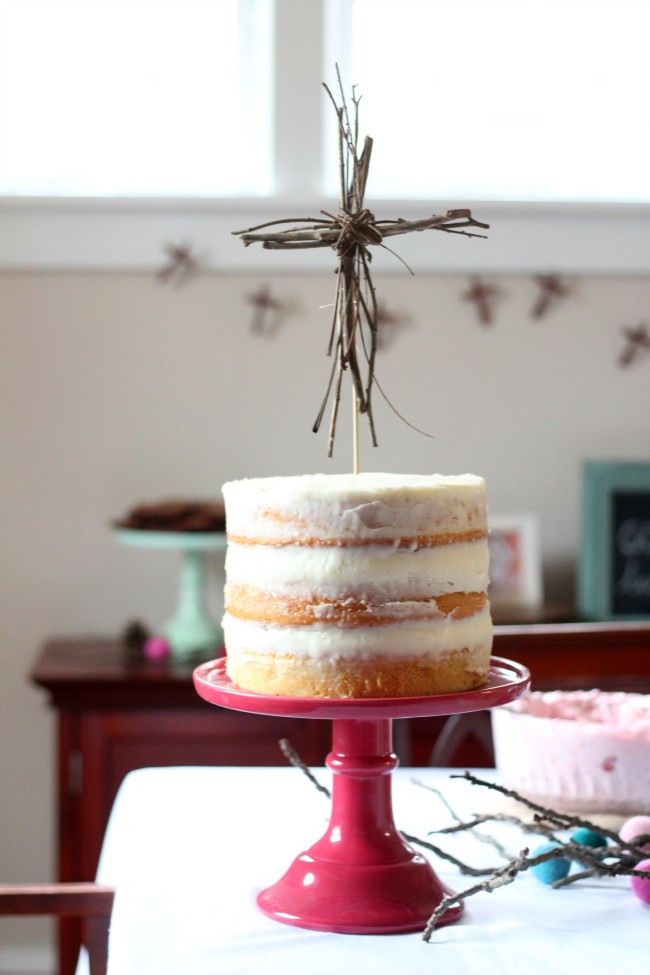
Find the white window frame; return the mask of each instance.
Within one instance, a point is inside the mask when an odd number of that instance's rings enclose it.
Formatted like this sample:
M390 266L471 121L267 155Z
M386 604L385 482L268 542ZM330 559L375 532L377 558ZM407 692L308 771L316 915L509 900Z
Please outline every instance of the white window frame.
M231 232L266 221L288 217L313 216L337 203L319 196L319 182L325 112L331 111L320 82L331 75L333 61L345 62L348 54L331 40L344 36L332 15L345 16L339 0L275 0L274 61L275 102L274 146L277 192L271 199L161 199L135 200L24 198L0 198L0 270L59 271L153 271L164 263L166 245L188 243L206 270L218 273L260 273L331 270L335 262L331 249L271 253L255 245L246 249ZM474 274L561 273L576 275L650 275L650 205L510 203L465 202L477 218L492 225L487 240L469 240L440 233L411 234L400 237L395 250L414 272ZM378 216L411 219L447 210L447 201L366 201ZM375 248L376 269L407 274L402 263L389 254ZM326 5L330 25L334 24L333 34L326 38Z

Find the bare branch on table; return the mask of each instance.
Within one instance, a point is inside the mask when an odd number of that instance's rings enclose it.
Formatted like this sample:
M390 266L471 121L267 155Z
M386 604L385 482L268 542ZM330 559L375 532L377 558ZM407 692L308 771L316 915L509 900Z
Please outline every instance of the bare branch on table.
M426 925L422 936L425 941L429 941L439 918L443 915L450 906L461 901L474 894L481 892L491 893L497 888L512 883L526 861L528 849L524 848L516 858L493 874L490 878L460 893L445 895L442 900L429 919Z
M522 804L535 813L534 820L539 827L545 824L553 825L556 829L575 829L582 827L598 833L612 840L614 844L621 845L621 838L616 832L606 829L578 816L560 813L550 808L531 801L517 792L497 784L480 779L467 770L462 774L450 776L464 779L472 784L484 787L497 792Z
M331 797L330 790L319 782L303 761L298 753L285 737L278 742L283 753L291 765L299 769L319 791L329 798Z

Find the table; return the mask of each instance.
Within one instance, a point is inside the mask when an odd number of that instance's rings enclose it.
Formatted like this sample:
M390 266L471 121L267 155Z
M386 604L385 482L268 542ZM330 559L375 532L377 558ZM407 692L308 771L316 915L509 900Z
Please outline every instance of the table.
M261 914L254 901L259 890L279 879L295 856L325 832L330 801L294 768L172 767L131 772L122 785L112 812L100 860L98 880L117 887L109 950L109 975L250 974L260 971L273 975L327 975L362 970L378 975L419 975L424 971L485 975L605 973L636 970L647 952L650 911L631 894L628 879L583 882L560 891L545 887L528 873L489 896L483 893L468 898L462 921L437 930L427 945L419 933L392 935L349 935L314 932L276 922ZM393 804L396 823L402 831L426 838L427 831L450 824L450 816L438 797L412 780L438 788L462 815L485 806L487 791L450 777L451 769L398 769L393 777ZM435 840L473 865L500 863L495 850L465 835ZM516 854L527 843L534 847L539 841L501 823L490 828ZM458 891L474 882L438 859L433 864L442 880ZM328 769L314 771L324 785L332 783Z

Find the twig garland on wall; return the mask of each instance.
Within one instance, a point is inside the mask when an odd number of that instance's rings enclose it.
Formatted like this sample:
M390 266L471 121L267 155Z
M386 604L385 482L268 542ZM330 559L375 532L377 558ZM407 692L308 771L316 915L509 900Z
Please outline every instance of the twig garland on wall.
M626 343L618 359L618 363L621 367L625 368L630 366L640 358L650 352L650 327L645 323L640 323L636 326L623 326L621 330L626 341Z
M260 240L265 248L332 246L340 255L358 250L353 259L358 295L341 277L348 257L339 264L335 312L328 354L336 347L336 357L314 430L318 430L336 375L336 395L330 427L329 455L332 451L342 374L350 366L357 391L361 380L356 341L360 337L361 348L367 363L366 387L360 400L360 412L368 412L373 441L376 446L371 404L371 392L374 383L374 357L378 350L388 347L399 329L411 324L410 316L389 311L385 304L377 302L369 272L371 257L365 243L382 244L383 237L415 230L436 229L482 237L459 228L470 226L488 227L473 220L469 211L450 211L444 216L421 221L377 221L367 209L352 215L340 210L338 216L326 221L305 218L277 221L237 233L246 245ZM274 296L269 286L262 283L256 291L246 296L245 301L254 308L249 331L269 338L280 329L290 311L290 303ZM167 260L156 273L156 279L165 284L181 285L204 269L191 243L163 244ZM505 292L496 283L476 275L471 277L460 299L475 306L479 323L485 327L493 325L496 305ZM530 317L538 321L574 290L571 284L553 273L532 277L539 291L531 308ZM625 342L616 362L622 368L628 368L650 354L650 324L640 322L635 326L625 325L620 328ZM257 233L261 228L287 222L311 224L308 229L295 228L268 234ZM337 109L342 130L340 138L350 139L346 102ZM352 159L351 193L356 179L354 165L360 166L367 150L365 144L361 157ZM363 237L364 233L371 235L377 232L377 240ZM364 161L366 177L370 151ZM369 337L361 333L364 325L369 329ZM338 237L333 239L333 228L338 228ZM355 107L355 126L358 100L353 100ZM353 206L350 195L346 205Z
M477 274L469 278L467 287L461 294L461 299L475 306L479 323L483 326L489 326L494 323L496 306L506 292L498 285ZM553 306L569 295L573 289L568 282L555 275L543 275L539 274L532 278L537 290L530 314L533 319L538 320L546 316Z
M274 296L270 288L266 285L260 285L256 291L245 296L245 302L254 308L249 330L253 333L269 337L275 334L285 322L286 318L292 311L292 303ZM377 326L377 351L388 348L400 330L411 325L411 319L408 314L401 312L393 312L384 304L378 303L376 320Z

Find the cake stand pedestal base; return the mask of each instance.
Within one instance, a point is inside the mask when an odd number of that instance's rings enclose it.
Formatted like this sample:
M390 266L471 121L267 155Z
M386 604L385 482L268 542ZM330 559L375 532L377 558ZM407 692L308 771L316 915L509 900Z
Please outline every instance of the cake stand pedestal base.
M391 774L398 764L392 750L392 719L352 720L339 719L333 722L333 748L326 762L334 774L330 824L322 839L298 856L281 879L258 895L257 904L263 912L278 921L310 929L355 934L397 933L423 929L433 911L449 891L440 881L428 861L413 850L402 838L394 825L391 798ZM438 923L450 923L461 917L462 903L450 907Z

